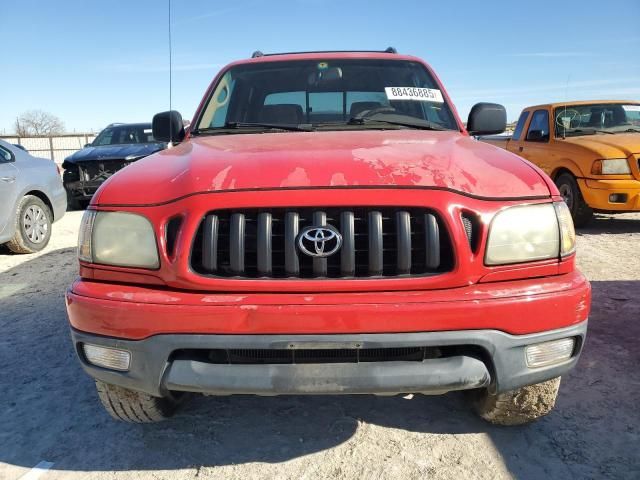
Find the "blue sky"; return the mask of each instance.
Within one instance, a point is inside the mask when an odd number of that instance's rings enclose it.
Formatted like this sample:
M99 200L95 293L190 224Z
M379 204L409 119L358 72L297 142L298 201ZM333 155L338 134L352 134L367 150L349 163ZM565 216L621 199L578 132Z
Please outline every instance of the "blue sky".
M249 56L256 48L266 52L306 50L383 49L392 44L400 52L416 55L429 62L440 76L463 118L477 101L495 101L506 106L509 120L515 120L522 106L566 99L617 98L640 99L640 0L491 1L452 1L402 0L375 2L371 0L287 0L218 2L198 0L173 0L173 106L190 119L205 89L217 71L228 62ZM111 122L149 121L154 113L168 109L167 0L111 0L107 2L76 0L0 0L0 16L3 31L2 70L0 85L0 133L11 133L16 115L28 109L40 109L59 115L70 131L98 130Z

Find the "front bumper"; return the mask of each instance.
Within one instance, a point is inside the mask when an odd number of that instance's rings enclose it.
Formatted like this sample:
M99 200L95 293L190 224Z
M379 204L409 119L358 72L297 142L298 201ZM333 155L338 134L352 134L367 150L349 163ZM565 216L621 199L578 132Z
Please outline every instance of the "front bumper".
M100 180L98 181L76 181L65 183L64 186L70 198L80 201L90 201L95 193L105 180Z
M605 212L629 212L640 211L640 181L636 180L609 180L579 179L578 181L582 195L586 203L593 209ZM610 195L625 195L626 201L610 202Z
M403 292L297 294L208 294L78 280L67 294L67 308L72 329L72 337L84 369L92 376L105 382L157 395L173 390L218 394L253 393L266 395L292 393L435 393L484 387L503 391L543 381L563 374L575 365L584 341L590 304L590 285L584 277L576 271L569 274L515 281L478 284L456 289ZM447 350L448 354L419 361L402 361L346 363L230 364L213 363L200 355L186 356L181 353L217 349L338 349L399 348L404 347L430 347ZM570 359L555 366L531 369L526 366L524 349L528 344L575 336L576 347ZM82 343L125 349L133 354L129 372L116 372L90 365L82 354Z
M72 330L72 337L84 369L91 376L104 382L160 396L170 391L196 392L215 395L244 394L274 395L283 394L386 394L409 393L441 394L451 391L487 387L494 392L501 392L544 381L565 374L577 363L585 339L587 321L567 328L547 332L516 336L493 330L479 330L389 334L329 335L159 335L138 341L128 341L98 336ZM434 347L458 347L459 354L446 357L417 361L354 363L286 364L218 364L196 359L173 358L176 350L225 349L285 349L293 345L307 348L316 346L337 348L355 345L361 348L398 348L415 346ZM532 369L526 365L524 349L527 345L569 337L575 338L576 346L571 358L557 365ZM116 372L88 364L82 353L83 342L131 351L131 369L127 372Z

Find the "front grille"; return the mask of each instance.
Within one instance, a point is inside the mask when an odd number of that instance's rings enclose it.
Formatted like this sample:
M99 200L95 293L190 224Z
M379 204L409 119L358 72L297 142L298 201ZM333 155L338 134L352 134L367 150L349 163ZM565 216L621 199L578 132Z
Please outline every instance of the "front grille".
M319 209L221 210L207 213L197 231L192 247L191 266L196 273L207 276L263 279L284 278L364 278L432 275L450 271L454 266L451 242L443 223L433 211L417 208L355 208L347 207ZM337 253L324 258L315 258L299 250L298 235L307 227L331 226L342 235L342 245Z
M373 348L317 349L214 349L208 350L200 349L175 351L172 356L173 359L190 360L216 364L319 364L344 363L386 362L397 361L414 361L418 362L428 359L438 358L452 354L447 348L429 347L410 347Z
M79 179L83 181L104 181L119 170L125 167L128 163L123 159L121 160L110 160L98 161L78 162L79 175Z

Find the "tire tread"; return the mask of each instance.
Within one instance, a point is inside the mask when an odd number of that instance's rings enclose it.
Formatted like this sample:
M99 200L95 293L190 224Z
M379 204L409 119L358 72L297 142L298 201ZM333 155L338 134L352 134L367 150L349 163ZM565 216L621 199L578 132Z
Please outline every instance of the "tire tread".
M115 419L132 423L150 423L162 421L171 416L174 412L177 406L177 402L170 398L160 397L156 397L140 392L109 384L96 380L96 388L100 399L106 411Z
M560 384L561 377L557 377L547 381L494 395L485 390L476 393L474 400L474 408L481 417L491 423L499 425L520 425L532 422L550 413L554 408Z

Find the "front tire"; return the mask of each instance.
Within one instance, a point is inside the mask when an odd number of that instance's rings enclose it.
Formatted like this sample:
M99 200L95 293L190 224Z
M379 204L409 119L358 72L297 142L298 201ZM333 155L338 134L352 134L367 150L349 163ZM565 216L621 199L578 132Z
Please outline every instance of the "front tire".
M177 399L165 397L156 397L140 392L109 384L96 380L96 388L101 402L105 409L114 419L131 423L155 423L166 419L172 416L177 408L179 403Z
M591 220L593 215L593 211L584 200L577 182L572 174L568 173L562 173L556 178L555 183L561 194L571 213L575 227L581 227L586 226Z
M31 195L27 195L20 201L15 215L14 224L14 236L6 245L12 252L23 254L34 253L40 251L46 247L49 242L51 234L52 218L52 213L48 206L38 197Z
M536 420L548 414L554 408L560 384L561 376L544 382L497 394L491 394L485 389L472 392L472 404L475 410L482 418L491 423L499 425L523 425Z

